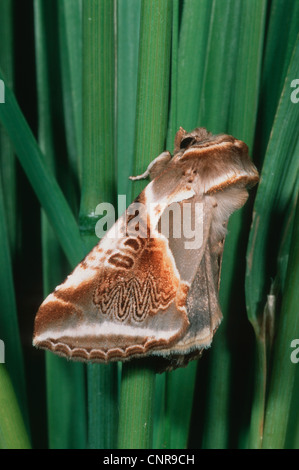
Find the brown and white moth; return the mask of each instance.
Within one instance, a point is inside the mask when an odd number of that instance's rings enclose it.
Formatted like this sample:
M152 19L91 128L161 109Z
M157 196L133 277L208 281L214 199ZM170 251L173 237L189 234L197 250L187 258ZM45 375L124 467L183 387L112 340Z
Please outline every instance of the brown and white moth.
M158 357L162 360L164 370L186 365L192 359L198 358L203 350L210 346L214 334L221 321L222 316L218 301L220 271L227 221L232 213L243 206L249 196L246 188L258 183L258 172L248 156L248 148L245 143L229 135L213 135L204 128L197 128L189 133L181 127L175 137L174 156L165 151L151 163L144 174L130 179L152 178L150 182L106 235L54 292L47 297L40 307L35 320L33 345L72 359L96 362L125 361L133 358ZM186 226L195 228L191 233L194 239L193 244ZM168 215L169 225L162 223L164 215ZM181 209L183 216L178 219L176 215Z

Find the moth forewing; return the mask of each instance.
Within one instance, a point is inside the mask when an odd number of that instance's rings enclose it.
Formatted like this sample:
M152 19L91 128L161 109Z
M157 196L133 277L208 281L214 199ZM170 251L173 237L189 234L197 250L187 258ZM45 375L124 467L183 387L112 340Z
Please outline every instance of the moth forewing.
M67 278L41 305L35 320L33 344L72 359L98 362L121 361L148 356L160 356L163 360L162 368L169 369L185 365L192 359L199 357L203 349L209 346L222 317L218 301L218 293L221 261L227 222L230 215L244 204L248 196L246 187L254 185L258 180L258 174L248 155L247 145L227 134L214 136L203 128L198 128L189 133L181 128L176 134L174 156L165 151L151 163L145 173L136 179L149 176L153 179L104 237Z
M186 363L186 358L191 352L196 350L199 352L206 347L210 346L214 332L220 323L222 316L219 308L217 295L218 287L215 280L213 263L215 255L211 251L211 245L210 241L211 233L211 225L213 217L212 209L214 204L213 198L203 196L199 196L187 201L180 202L183 209L187 204L191 211L188 211L188 217L183 217L181 221L182 229L182 236L178 238L171 236L169 238L169 245L181 278L188 283L189 287L186 306L189 323L189 328L185 335L177 341L171 349L172 354L186 356L180 358L181 363ZM199 216L197 223L197 228L200 224L202 230L201 243L197 243L193 244L193 248L190 247L189 231L183 231L184 224L190 224L191 219L195 225L195 218ZM166 351L157 351L157 354L166 353ZM202 207L202 211L198 212L198 207ZM221 254L217 250L217 257ZM186 215L186 211L182 212Z

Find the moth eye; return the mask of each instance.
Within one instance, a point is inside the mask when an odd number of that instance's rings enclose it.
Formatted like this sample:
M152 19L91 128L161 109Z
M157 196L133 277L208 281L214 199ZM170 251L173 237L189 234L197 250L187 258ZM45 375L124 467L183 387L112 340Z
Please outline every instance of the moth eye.
M187 137L183 139L182 140L180 144L180 149L185 149L196 141L195 140L193 137Z

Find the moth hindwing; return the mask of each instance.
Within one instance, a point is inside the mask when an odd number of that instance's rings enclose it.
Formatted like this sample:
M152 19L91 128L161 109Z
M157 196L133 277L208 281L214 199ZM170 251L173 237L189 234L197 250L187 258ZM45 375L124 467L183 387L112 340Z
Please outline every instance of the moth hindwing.
M244 205L248 196L247 188L256 184L259 178L257 170L249 158L247 144L228 135L213 135L204 128L197 128L188 133L181 127L176 135L174 153L164 152L151 163L145 173L132 179L150 177L151 181L118 221L68 277L47 297L38 310L35 321L33 345L72 359L98 362L121 361L149 356L161 362L163 370L186 365L192 359L199 357L203 349L209 347L222 318L218 297L221 262L227 222L232 213Z

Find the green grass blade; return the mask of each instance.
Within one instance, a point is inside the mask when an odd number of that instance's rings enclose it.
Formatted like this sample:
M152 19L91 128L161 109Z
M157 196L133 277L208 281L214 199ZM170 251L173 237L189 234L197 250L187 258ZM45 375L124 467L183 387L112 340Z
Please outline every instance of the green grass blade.
M142 1L141 14L138 79L136 129L135 127L134 174L141 174L145 169L150 161L165 149L165 142L167 126L170 58L172 6L170 1L160 2L156 0L150 2ZM154 396L155 374L148 363L138 362L131 364L123 364L120 409L118 448L150 448L152 444L152 422L153 406L152 401ZM134 187L134 195L138 194L145 185L136 183ZM137 394L138 396L138 409L140 413L135 412Z
M1 164L0 185L0 232L1 244L0 255L2 268L0 283L1 299L0 314L0 337L5 343L8 360L7 366L28 430L29 428L29 419L27 406L23 354L20 339L13 275L13 261L15 257L17 236L16 189L16 173L14 152L5 130L1 126L0 133L0 160ZM4 0L0 5L0 65L5 70L9 85L13 86L13 5L11 0Z
M39 200L47 215L52 226L56 233L64 251L70 263L74 265L78 263L83 257L82 244L77 224L71 211L52 173L48 171L43 160L43 156L29 127L21 111L11 90L6 85L6 101L4 106L0 106L0 120L4 126L14 146L16 153L23 168ZM1 71L0 78L6 82Z
M165 139L167 127L168 107L169 76L170 60L171 6L171 2L167 0L160 5L158 0L154 0L150 3L143 0L141 10L138 76L137 105L135 136L134 161L134 174L142 173L149 162L165 148ZM146 183L138 182L133 186L135 195L139 193L144 187ZM160 18L159 23L156 18Z
M246 414L243 404L248 400L247 389L249 385L248 376L245 372L246 358L241 361L243 341L232 337L230 329L233 324L233 331L238 331L239 337L249 335L245 314L243 286L244 280L246 240L250 217L247 206L230 218L223 256L219 298L224 318L223 323L216 334L215 341L211 353L210 371L211 376L208 392L209 400L207 418L207 425L205 429L205 446L209 448L225 448L229 446L243 445L239 441ZM231 95L222 101L218 94L224 128L227 132L245 141L252 152L256 118L263 42L266 2L258 1L248 2L234 2L231 6L232 10L229 14L226 49L222 79L226 85L224 93ZM216 129L221 130L217 116L217 99L211 87L210 89L215 107L211 110ZM238 411L233 398L236 392L240 397ZM248 368L250 363L250 355L247 351ZM236 33L231 35L231 27ZM221 27L221 14L218 18ZM233 75L228 69L233 68ZM235 57L232 63L231 55ZM226 100L226 109L223 107ZM216 54L216 64L218 59Z
M6 211L7 225L10 243L13 259L16 250L17 234L17 230L16 226L17 220L17 215L16 206L17 202L16 193L16 160L14 154L13 148L9 139L2 126L0 129L0 160L5 207ZM7 78L9 85L12 89L14 80L13 59L14 46L13 9L13 4L12 0L5 0L0 3L0 66L4 72Z
M152 447L153 420L154 408L154 398L155 376L150 365L147 361L142 361L143 366L138 362L134 361L124 365L122 374L121 391L118 449L146 449Z
M234 0L229 0L226 2L219 0L214 0L212 4L210 15L210 22L206 50L205 63L198 121L200 125L205 126L215 134L221 132L226 128L228 123L229 105L231 89L227 84L232 82L234 66L236 61L237 49L236 44L232 41L233 37L238 35L240 28L239 24L241 3ZM224 72L226 77L219 81L219 76ZM221 101L218 100L221 95ZM222 83L226 84L225 88Z
M117 435L118 401L118 376L117 363L106 365L88 364L88 416L89 446L91 448L112 449L116 447Z
M248 262L246 286L249 317L255 328L259 333L259 320L260 304L264 306L265 280L273 274L273 265L269 266L265 264L265 254L269 248L269 228L272 224L273 212L284 214L291 200L297 180L298 162L295 152L295 148L297 141L298 109L290 99L291 89L289 85L298 72L296 60L298 55L298 39L294 51L294 52L277 112L263 168L261 181L255 204L255 215L249 241L248 254ZM268 238L264 236L268 233ZM255 272L252 274L253 267Z
M257 132L259 137L262 141L261 150L263 156L266 150L277 106L279 101L294 45L298 31L299 2L291 0L272 0L269 17L269 23L266 34L266 43L262 79L261 83L259 124Z
M95 207L101 202L114 202L116 190L115 179L115 142L114 137L115 115L114 102L115 98L114 79L115 70L114 59L114 6L113 2L89 0L83 3L83 157L82 180L82 190L80 212L80 230L90 234L90 243L85 233L84 237L89 249L97 241L94 228L99 216L94 216Z
M287 430L284 446L284 448L289 449L299 449L299 434L298 411L298 397L299 377L298 364L293 364L296 368L294 376L294 380L293 387L291 403L289 411ZM293 351L293 349L289 348ZM298 359L298 353L297 356Z
M23 359L23 355L20 338L14 284L10 251L6 222L6 218L4 206L4 200L1 181L0 178L0 237L1 241L0 248L0 260L2 268L0 271L0 339L4 341L6 357L7 367L9 373L24 417L28 425L28 415L26 395L25 376Z
M133 172L134 137L135 133L135 121L136 109L137 87L138 54L141 0L119 0L117 4L117 111L117 188L118 194L126 194L128 198L128 203L131 199L132 185L129 181L129 177Z
M299 338L299 319L298 315L299 293L298 287L299 281L299 203L297 203L297 210L295 216L293 234L291 244L285 287L283 293L283 298L280 318L277 330L277 337L275 342L273 363L265 419L265 425L263 441L263 448L268 449L279 449L284 447L291 404L292 393L298 394L293 388L297 364L292 363L290 356L290 348L292 340Z
M2 0L0 6L0 10L1 14L0 19L0 27L1 25L0 34L1 39L0 48L0 61L2 70L5 71L9 86L12 87L13 83L14 76L13 63L14 41L13 11L13 0Z
M23 420L9 375L4 365L0 363L0 449L30 449L30 444Z
M195 386L196 373L197 365L197 361L192 361L186 369L180 369L167 373L166 382L166 395L165 418L164 444L165 448L174 449L184 449L188 447L189 430L192 412L193 398Z
M82 364L68 362L50 353L46 353L47 401L49 448L84 448L86 444L86 411L84 369ZM57 10L52 0L44 2L34 1L35 24L38 106L38 133L39 143L44 155L48 170L54 172L56 164L54 157L61 158L62 148L55 146L57 129L53 120L53 116L57 117L61 111L57 102L58 91L61 86L59 68L55 68L57 56ZM44 296L48 295L65 277L70 267L66 268L66 262L56 236L48 221L44 212L42 212L42 240ZM54 88L57 93L52 93Z
M179 4L178 0L173 0L172 5L172 27L171 50L171 77L170 82L171 86L170 91L170 111L168 127L166 148L172 151L174 145L174 141L176 133L179 127L178 124L178 59L179 37Z
M82 364L72 362L68 362L64 359L46 351L47 406L48 416L49 448L54 449L79 449L86 448L87 433L85 378L85 369Z
M240 139L244 140L249 147L250 152L253 153L253 146L257 115L263 50L264 44L264 35L267 5L267 0L252 0L254 1L240 2L241 6L238 19L239 27L239 31L236 62L236 67L231 82L232 88L229 109L229 119L228 126L229 130Z
M87 0L83 4L83 147L82 170L82 194L80 212L80 229L84 243L86 252L90 250L98 240L95 235L95 224L98 217L93 216L97 205L102 202L114 203L116 186L115 169L115 110L114 106L115 94L115 80L114 20L115 20L114 2ZM89 447L94 448L114 448L116 444L116 429L118 405L117 374L117 364L106 365L90 364L88 368L88 419Z
M297 40L274 123L263 167L261 180L254 207L254 217L248 245L246 281L246 296L248 316L255 330L257 341L267 341L263 327L263 311L266 300L266 295L270 292L271 280L276 277L277 269L276 259L289 212L288 208L292 207L298 184L298 154L297 133L299 122L298 108L290 99L291 88L290 84L294 76L298 75L299 42ZM257 377L256 398L253 405L250 446L259 447L262 442L264 414L264 401L257 397L265 394L265 371L257 370ZM263 359L260 364L266 364ZM264 376L259 379L260 375Z
M178 96L177 101L178 125L189 131L196 127L198 124L203 125L205 124L198 121L199 106L203 84L209 28L211 11L213 4L210 0L185 0L183 8L179 40L178 63Z
M82 73L78 73L82 68L82 0L58 0L58 7L59 28L60 44L60 58L63 93L66 136L69 160L73 173L81 181L82 136Z

